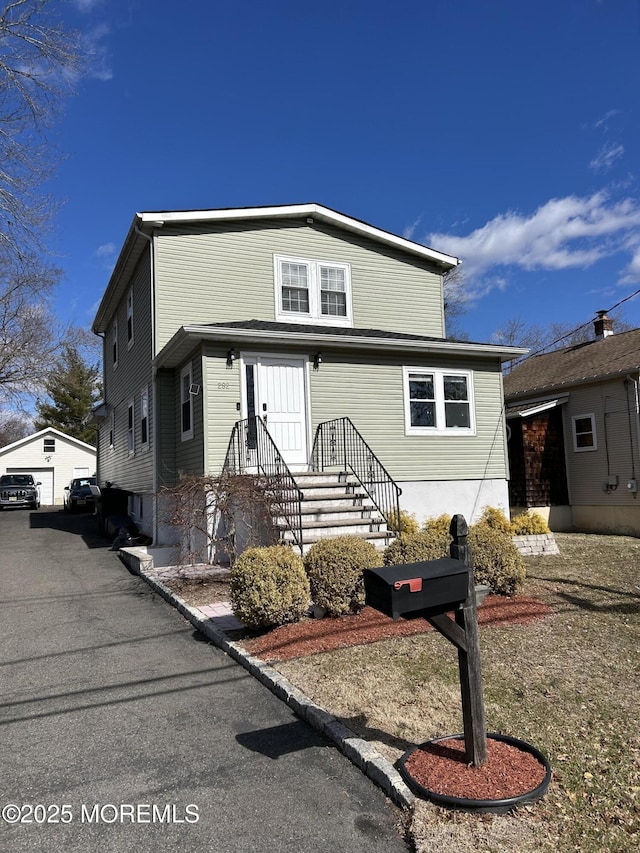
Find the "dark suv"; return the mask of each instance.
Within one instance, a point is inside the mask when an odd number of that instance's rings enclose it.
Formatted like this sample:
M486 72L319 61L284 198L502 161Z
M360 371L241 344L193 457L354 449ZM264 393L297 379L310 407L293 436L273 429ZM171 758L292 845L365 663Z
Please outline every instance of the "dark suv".
M95 504L94 497L91 490L91 485L95 486L97 482L95 477L74 478L69 485L65 487L63 500L64 510L72 512L79 510L89 510L93 511Z
M28 507L32 509L38 509L40 505L40 500L39 491L37 487L42 484L35 482L32 474L5 474L0 477L0 510L6 507Z

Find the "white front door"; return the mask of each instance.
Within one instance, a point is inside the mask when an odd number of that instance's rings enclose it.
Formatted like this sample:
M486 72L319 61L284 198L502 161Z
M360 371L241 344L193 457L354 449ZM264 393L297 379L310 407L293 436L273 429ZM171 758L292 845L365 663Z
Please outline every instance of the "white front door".
M305 358L255 355L246 355L244 359L244 387L245 413L246 417L261 416L271 436L287 464L294 467L305 466L308 462L307 439L307 409L305 388L306 362Z

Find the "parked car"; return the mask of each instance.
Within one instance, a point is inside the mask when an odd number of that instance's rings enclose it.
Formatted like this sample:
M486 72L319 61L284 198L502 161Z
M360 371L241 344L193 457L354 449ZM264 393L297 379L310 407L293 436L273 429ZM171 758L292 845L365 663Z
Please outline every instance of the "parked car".
M78 510L93 510L95 506L95 500L91 490L91 485L95 486L97 482L95 477L83 477L81 478L74 478L64 490L63 503L64 511L71 512Z
M37 510L40 506L40 493L38 488L42 483L36 482L31 474L5 474L0 477L0 509L7 507L26 507Z

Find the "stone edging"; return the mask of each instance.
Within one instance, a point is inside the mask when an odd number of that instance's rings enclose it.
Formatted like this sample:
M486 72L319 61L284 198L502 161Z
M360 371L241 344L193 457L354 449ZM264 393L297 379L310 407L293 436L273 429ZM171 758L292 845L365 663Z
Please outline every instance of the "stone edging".
M512 536L512 541L521 555L526 556L539 556L556 555L560 553L553 533L547 533L549 534L523 535Z
M412 808L415 798L394 766L370 744L358 736L335 717L313 702L272 667L246 652L240 645L229 640L224 632L218 629L211 619L203 616L199 610L190 606L160 581L147 572L153 567L153 561L143 548L124 548L119 551L119 556L132 572L139 575L153 589L172 605L201 632L217 646L242 666L290 707L297 716L303 719L333 742L347 758L381 788L396 805L406 809Z

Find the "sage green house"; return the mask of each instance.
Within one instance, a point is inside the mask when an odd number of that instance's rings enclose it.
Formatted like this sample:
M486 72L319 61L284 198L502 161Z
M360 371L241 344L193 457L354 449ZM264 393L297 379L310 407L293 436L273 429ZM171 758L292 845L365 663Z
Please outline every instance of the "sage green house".
M508 507L508 476L501 362L524 352L520 349L446 339L442 275L458 263L457 259L314 203L292 206L136 213L92 327L104 340L104 403L99 412L98 483L110 483L130 492L129 510L139 527L161 545L163 534L157 511L157 495L162 486L175 484L183 474L220 473L236 422L259 416L294 477L309 469L320 425L348 418L376 458L401 489L401 508L422 518L459 511L473 521L487 505Z

